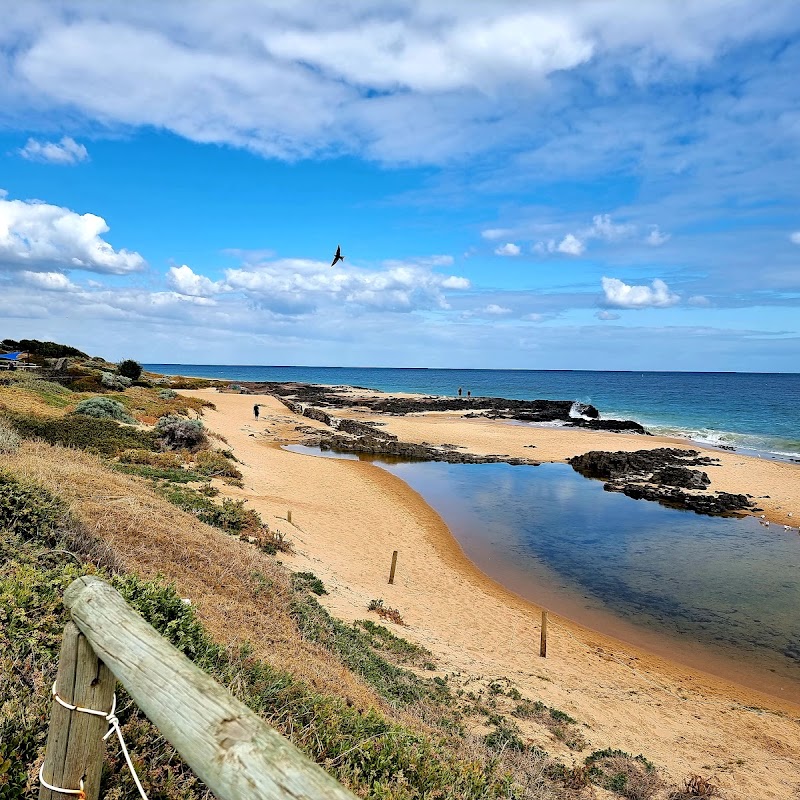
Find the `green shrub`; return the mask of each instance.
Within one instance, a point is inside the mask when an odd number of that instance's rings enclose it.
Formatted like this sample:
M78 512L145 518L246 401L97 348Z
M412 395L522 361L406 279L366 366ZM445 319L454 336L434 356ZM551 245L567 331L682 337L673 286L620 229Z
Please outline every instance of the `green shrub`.
M24 538L39 537L45 540L49 533L65 523L67 511L63 503L44 489L18 479L6 472L0 472L0 530L5 529Z
M242 474L229 459L224 456L221 452L213 450L205 450L196 454L194 461L194 471L207 477L231 478L242 479Z
M177 392L168 388L159 390L158 394L159 398L164 400L173 399L177 397Z
M77 406L73 413L78 414L82 414L90 417L111 419L128 424L136 424L136 420L128 414L125 408L121 403L106 397L92 397L81 401Z
M154 429L165 449L178 450L185 449L193 452L208 445L208 440L201 420L191 420L182 418L175 415L169 415L159 418Z
M292 584L294 589L298 591L307 590L319 596L328 594L323 583L317 576L310 572L297 572L292 574Z
M9 414L7 418L18 434L25 438L38 438L52 444L78 448L105 455L116 455L128 449L155 449L157 445L156 437L152 432L121 426L114 420L90 417L82 414L69 415L57 419L37 417L33 415Z
M175 452L155 452L150 450L138 449L131 449L123 452L119 457L120 462L126 464L138 464L167 469L176 468L180 468L184 462L180 454Z
M118 364L117 369L117 374L133 381L138 381L142 373L142 365L132 359L125 359Z
M119 391L123 391L130 386L132 382L130 378L105 371L101 373L100 382L103 387L110 390Z
M233 500L225 497L219 505L197 490L184 486L168 486L159 487L159 491L167 500L185 511L194 515L201 521L228 532L237 533L260 530L263 526L262 520L256 511L246 508L243 500Z
M18 449L21 439L19 435L6 423L0 417L0 454L6 454L14 452Z

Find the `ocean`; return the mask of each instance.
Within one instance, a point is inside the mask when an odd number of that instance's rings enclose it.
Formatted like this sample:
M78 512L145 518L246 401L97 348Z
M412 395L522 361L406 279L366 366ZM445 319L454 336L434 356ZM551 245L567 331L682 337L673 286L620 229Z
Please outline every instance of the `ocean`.
M800 459L800 373L717 373L505 370L467 370L379 368L146 364L145 369L162 374L206 377L234 381L294 381L319 384L360 386L390 392L405 392L455 396L459 387L475 396L497 396L512 399L568 399L596 405L603 418L633 419L653 433L687 438L704 445L732 447L744 453L769 458Z

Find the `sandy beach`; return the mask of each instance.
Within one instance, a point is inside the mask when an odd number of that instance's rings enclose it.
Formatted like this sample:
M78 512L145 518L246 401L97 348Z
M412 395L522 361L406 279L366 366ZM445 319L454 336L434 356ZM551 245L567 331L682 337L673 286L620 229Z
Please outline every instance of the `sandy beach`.
M678 783L693 772L712 778L729 798L800 798L800 707L771 686L769 695L712 675L621 640L575 624L563 617L550 615L547 659L538 656L541 607L520 598L484 576L464 555L440 517L405 483L370 463L313 457L284 451L280 445L300 441L298 426L324 428L324 424L294 415L274 397L198 391L184 393L207 398L218 408L205 414L206 426L224 436L241 463L245 488L225 488L228 495L246 498L271 526L287 534L297 552L280 558L293 570L311 570L323 580L330 593L322 601L334 615L348 621L365 617L368 601L379 598L400 612L406 624L395 632L430 649L453 686L471 687L506 678L525 696L563 710L583 724L589 750L612 747L646 755ZM459 412L381 418L387 429L405 441L463 445L468 452L561 461L589 450L630 450L666 446L700 449L686 441L579 430L523 426L484 419L463 419ZM754 495L767 519L780 524L800 521L800 465L756 459L729 452L709 451L721 464L708 470L712 489ZM522 722L523 733L569 762L573 752ZM400 551L395 585L386 584L392 550ZM378 417L351 411L348 415L363 421ZM253 420L253 403L261 404L260 419Z

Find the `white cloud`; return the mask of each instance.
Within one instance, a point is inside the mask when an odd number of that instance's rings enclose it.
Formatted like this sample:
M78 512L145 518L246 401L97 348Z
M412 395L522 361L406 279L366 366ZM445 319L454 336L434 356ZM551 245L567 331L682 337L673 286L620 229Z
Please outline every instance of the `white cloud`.
M495 254L501 256L518 256L522 249L516 244L510 242L498 247L494 251Z
M452 263L451 256L432 256L411 262L387 261L380 270L368 270L352 266L331 269L328 263L304 259L277 259L226 271L224 279L216 282L194 272L189 266L171 267L167 275L169 285L178 294L196 298L206 298L224 293L241 293L262 309L289 316L309 314L317 310L343 306L380 311L408 312L412 311L450 308L444 291L458 291L470 288L470 281L464 277L439 275L432 267Z
M110 229L103 218L89 213L81 215L69 209L40 202L0 199L0 270L21 268L33 271L51 272L55 270L76 269L112 274L124 274L143 269L146 263L140 254L123 249L116 250L100 236Z
M689 305L700 307L708 307L711 305L711 301L706 297L702 295L695 295L690 297L686 300Z
M609 241L613 241L630 236L635 230L635 225L622 223L616 224L612 221L610 214L600 214L593 217L592 223L591 227L581 232L581 236L585 239L592 238L597 238Z
M294 158L317 153L358 152L384 160L440 161L486 149L520 136L552 76L562 78L590 64L581 77L598 81L602 100L613 96L615 74L638 87L709 64L717 54L769 32L785 36L794 29L791 4L764 4L762 0L706 0L701 4L594 2L522 4L517 0L476 3L363 2L350 6L325 2L287 3L199 3L187 14L180 7L149 0L100 6L75 0L52 3L29 0L15 10L6 9L2 36L4 97L15 100L18 115L61 108L108 126L155 126L200 142L224 143L272 156Z
M790 234L790 241L791 241L796 244L800 245L800 231L797 231Z
M677 304L680 298L677 294L670 292L668 286L663 280L655 279L650 287L629 285L616 278L610 278L603 276L602 281L606 304L614 307L627 308L667 307Z
M595 313L595 317L601 320L609 321L614 320L620 319L621 315L617 313L604 310L600 310Z
M210 297L222 290L221 285L212 281L207 277L197 274L186 264L179 267L171 267L168 272L167 277L168 284L179 294L197 297Z
M647 244L656 247L660 246L667 242L671 238L671 234L665 233L660 230L659 226L656 225L652 227L645 240Z
M585 244L571 233L565 236L563 240L559 243L557 248L558 252L577 256L582 254L585 250Z
M489 314L499 316L508 314L512 312L512 309L492 303L492 304L487 305L484 311Z
M533 251L539 254L555 253L559 253L576 256L581 255L585 250L585 243L569 232L559 243L554 239L538 242L532 247Z
M76 142L73 138L65 136L58 142L44 142L29 138L25 146L19 150L19 154L27 160L45 162L64 165L73 164L87 160L89 156L85 146Z
M468 278L457 276L449 276L441 282L441 287L448 289L457 289L461 290L470 288L471 284Z
M480 233L483 238L491 241L501 239L511 234L513 230L505 228L497 228L495 229L485 229Z
M56 272L38 272L22 271L22 277L25 283L37 288L53 291L69 291L76 290L78 287L70 281L64 274Z

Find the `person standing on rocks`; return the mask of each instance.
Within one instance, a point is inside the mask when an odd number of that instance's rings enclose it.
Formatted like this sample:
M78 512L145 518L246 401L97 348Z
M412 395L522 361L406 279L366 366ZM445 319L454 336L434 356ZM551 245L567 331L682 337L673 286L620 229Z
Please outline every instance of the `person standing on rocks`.
M458 390L458 397L461 398L462 396L462 387L459 387Z

